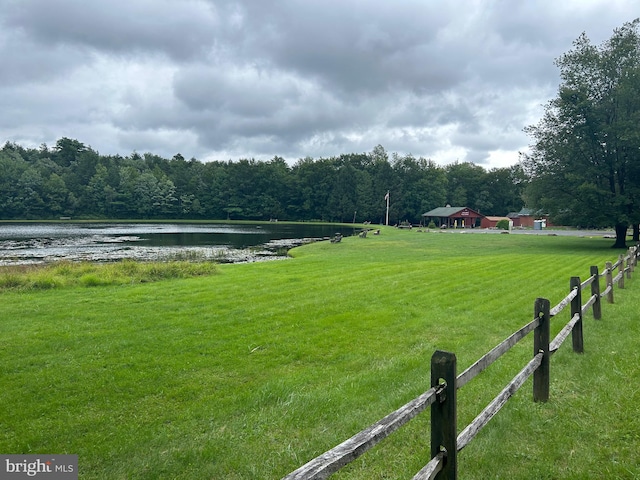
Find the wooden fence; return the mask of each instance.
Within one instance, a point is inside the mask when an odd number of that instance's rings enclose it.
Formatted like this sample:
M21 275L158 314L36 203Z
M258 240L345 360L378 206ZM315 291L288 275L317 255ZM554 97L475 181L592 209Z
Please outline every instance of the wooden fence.
M534 319L514 333L456 377L456 354L436 350L431 359L431 388L419 396L352 437L287 475L281 480L316 480L325 479L361 455L430 406L431 410L431 460L414 476L413 480L442 479L453 480L457 478L457 453L470 443L476 435L498 412L532 374L534 401L546 402L549 398L550 372L550 358L560 347L568 336L572 335L573 351L583 353L582 323L584 314L591 308L594 319L599 320L601 316L601 299L605 298L610 303L614 303L614 286L623 289L625 278L630 278L638 261L640 244L629 249L626 255L620 255L616 263L606 262L604 271L600 272L597 266L591 266L589 278L581 282L579 277L571 277L569 294L552 309L546 298L537 298L534 305ZM533 331L533 357L476 418L457 435L457 391L479 374ZM569 306L571 318L554 339L550 340L550 320ZM583 294L589 286L589 299L583 304ZM606 288L600 291L601 278L605 278Z

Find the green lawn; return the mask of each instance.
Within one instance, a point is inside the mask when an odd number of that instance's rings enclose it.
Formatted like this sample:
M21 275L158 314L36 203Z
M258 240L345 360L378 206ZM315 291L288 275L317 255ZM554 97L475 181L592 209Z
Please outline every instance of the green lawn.
M43 290L4 291L0 296L0 453L78 453L82 479L277 479L379 419L429 388L429 360L436 348L456 352L460 372L532 318L535 297L547 297L553 306L568 293L570 276L588 277L590 267L618 257L610 239L542 236L429 233L383 228L380 236L346 238L340 243L319 242L294 250L294 260L218 266L212 274L191 278L97 286L92 282ZM572 354L569 341L552 359L551 402L533 404L530 380L459 456L460 478L639 478L640 422L638 416L638 280L630 279L625 290L616 290L616 304L603 304L603 320L584 319L585 354ZM429 416L426 412L338 474L334 478L411 478L429 459ZM528 337L495 365L459 391L459 430L469 423L531 357L533 339ZM552 321L552 335L569 320L568 313Z

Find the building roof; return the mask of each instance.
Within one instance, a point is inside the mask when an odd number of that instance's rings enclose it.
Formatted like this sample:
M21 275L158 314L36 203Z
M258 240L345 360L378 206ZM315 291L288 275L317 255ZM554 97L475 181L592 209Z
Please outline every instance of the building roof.
M435 217L448 217L460 211L465 209L467 207L438 207L428 212L423 214L422 216Z
M524 207L518 212L511 212L506 215L510 218L516 218L526 216L545 216L546 214L542 213L544 212L540 210L534 211L535 210L528 208Z
M452 207L448 206L446 207L439 207L432 210L426 213L422 214L423 217L439 217L441 218L446 217L450 217L464 210L471 212L481 217L484 216L483 215L470 208L462 206L463 207Z
M534 213L532 209L526 208L523 207L518 214L520 216L530 216L534 215Z

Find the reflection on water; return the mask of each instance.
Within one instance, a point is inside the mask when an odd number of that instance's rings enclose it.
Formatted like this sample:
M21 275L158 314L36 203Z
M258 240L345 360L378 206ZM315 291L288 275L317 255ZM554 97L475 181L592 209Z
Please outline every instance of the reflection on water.
M12 224L0 225L0 265L40 263L61 260L111 261L123 259L150 260L162 260L176 258L194 258L236 262L286 258L282 250L311 241L326 239L337 232L347 235L353 234L353 229L328 225L282 224L277 223L260 225L210 224L114 224L96 223L70 224Z

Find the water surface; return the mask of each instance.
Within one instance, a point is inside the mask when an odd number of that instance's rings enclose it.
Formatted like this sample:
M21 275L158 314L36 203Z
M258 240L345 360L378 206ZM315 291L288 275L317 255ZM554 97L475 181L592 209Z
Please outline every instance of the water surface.
M354 228L311 224L286 224L274 222L267 224L252 225L246 224L120 223L50 223L0 224L0 265L40 263L62 260L113 261L127 258L139 260L159 260L189 258L211 259L233 262L285 258L287 249L304 243L326 239L338 232L351 236Z

